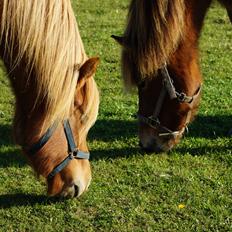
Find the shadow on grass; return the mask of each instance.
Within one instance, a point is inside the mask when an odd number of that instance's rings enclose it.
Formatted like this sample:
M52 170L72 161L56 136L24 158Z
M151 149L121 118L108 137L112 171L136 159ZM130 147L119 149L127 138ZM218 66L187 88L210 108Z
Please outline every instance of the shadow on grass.
M27 163L25 157L21 154L20 150L16 149L13 150L15 151L12 151L0 152L0 168L13 167L22 167L26 165L27 165Z
M211 156L213 155L218 156L219 153L220 155L219 159L223 154L225 157L224 156L225 160L227 155L231 156L232 146L227 144L219 146L218 143L214 146L213 145L205 146L195 146L195 145L191 147L185 146L187 147L177 147L166 153L172 154L173 152L182 155L189 154L192 156L205 156L209 155ZM92 150L91 153L91 160L95 161L102 160L114 159L121 158L127 158L135 156L141 156L141 158L144 154L153 155L158 155L160 154L153 153L149 153L149 154L143 151L138 147L130 147L132 148L108 149L104 149ZM212 143L214 143L214 141L212 138Z
M202 138L206 138L210 139L211 138L224 137L228 137L228 133L229 131L232 127L232 116L226 115L205 116L204 116L200 115L190 124L189 129L189 133L186 137Z
M121 120L112 120L100 119L102 120L97 120L95 124L91 130L90 131L88 138L88 140L92 141L95 140L99 140L105 142L109 142L114 141L118 139L127 138L133 137L138 134L137 131L137 121L135 120L131 121Z
M228 132L232 125L232 116L203 116L199 115L194 122L190 125L189 132L186 136L188 138L200 138L211 139L213 144L215 138L224 138L228 137ZM137 133L137 124L136 120L132 121L114 120L98 120L92 130L89 137L91 141L95 140L98 141L111 142L123 140L124 138L128 138L135 137ZM92 149L91 152L92 156L92 160L107 159L113 159L121 157L129 158L135 155L139 155L146 154L137 146L132 147L120 148ZM175 148L174 151L183 154L189 153L193 155L205 155L211 153L216 153L230 151L232 148L230 145L224 145L218 146L218 144L214 146L211 145L207 146L195 146L194 143L193 147Z
M223 155L227 155L225 154L231 155L232 147L232 145L224 144L226 145L221 145L221 146L217 144L213 145L212 146L213 142L212 140L212 144L208 146L203 146L185 147L178 147L173 150L175 152L177 152L184 155L185 154L187 153L193 156L203 156L209 154L212 156L214 156L212 155L218 156L218 154ZM172 152L171 150L170 154Z
M10 146L14 145L12 137L12 128L8 125L0 125L0 146Z
M112 148L106 149L100 149L94 150L94 148L91 152L91 160L97 161L95 160L110 159L124 158L128 158L130 157L142 155L146 154L146 153L142 151L139 147L140 146L134 146L136 147L126 148L116 148L110 149Z
M137 121L135 120L128 121L122 120L102 120L98 120L95 125L90 131L88 141L101 141L109 143L116 141L120 141L137 136ZM199 138L214 139L220 137L226 137L229 130L232 126L232 116L223 116L218 115L214 116L203 116L199 115L196 119L190 126L190 131L188 135L185 136L188 138ZM93 149L91 150L93 160L117 158L118 157L127 157L144 154L137 145L133 146L133 144L131 147L119 148ZM25 158L19 154L20 150L16 149L12 151L1 149L4 150L0 152L0 167L19 166L24 166L26 162ZM10 126L5 126L0 125L0 146L14 146L12 142L11 135L11 130ZM198 153L205 154L209 152L211 148L209 145L204 147L190 148L189 147L183 148L178 148L175 150L181 153L188 152L192 154ZM218 150L221 147L216 147L212 149ZM222 146L221 150L228 149Z
M67 199L59 198L50 198L46 196L42 195L29 194L25 194L19 193L21 194L10 194L0 195L0 208L3 209L7 209L12 207L29 206L33 206L37 204L42 205L50 205L54 204L58 202L62 202L66 200Z
M221 144L221 145L217 143L214 145L213 146L214 141L212 139L212 143L207 146L200 146L194 145L194 147L178 147L169 153L172 154L172 152L173 152L184 157L187 154L192 156L205 157L209 157L214 160L228 165L228 167L231 167L232 159L232 155L231 157L232 151L232 145L230 144Z
M108 120L102 119L104 120L97 120L97 121L91 130L88 138L90 141L97 140L105 142L109 142L126 138L137 136L138 132L137 131L137 121L135 120L130 121L120 120ZM229 129L232 127L232 116L227 115L205 116L200 115L189 125L189 133L186 137L204 138L227 137Z
M13 143L12 134L12 128L8 125L0 125L0 149L1 147L0 154L0 168L10 167L14 166L17 167L21 167L25 165L26 165L26 159L19 153L21 153L20 150L21 149L15 148L15 144Z

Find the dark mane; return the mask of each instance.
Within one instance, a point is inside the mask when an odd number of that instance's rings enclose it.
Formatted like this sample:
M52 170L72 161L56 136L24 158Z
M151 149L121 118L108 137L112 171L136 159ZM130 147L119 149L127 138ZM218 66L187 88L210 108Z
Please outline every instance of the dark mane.
M127 27L124 33L124 37L129 48L130 55L138 68L138 70L143 77L156 73L159 68L165 63L176 48L183 32L184 22L185 4L183 0L172 0L168 1L160 0L132 0L129 11ZM123 73L127 73L127 70L123 70ZM129 75L124 76L126 79Z

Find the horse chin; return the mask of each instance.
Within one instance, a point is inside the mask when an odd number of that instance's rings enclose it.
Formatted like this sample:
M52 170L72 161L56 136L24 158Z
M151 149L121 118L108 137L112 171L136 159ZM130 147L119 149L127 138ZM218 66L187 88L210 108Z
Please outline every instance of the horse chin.
M183 133L181 133L177 136L173 136L169 138L165 137L160 137L154 134L149 134L147 135L143 133L143 135L140 135L140 146L142 149L143 150L148 153L154 153L152 152L158 153L167 152L174 148L173 147L179 143L183 135Z

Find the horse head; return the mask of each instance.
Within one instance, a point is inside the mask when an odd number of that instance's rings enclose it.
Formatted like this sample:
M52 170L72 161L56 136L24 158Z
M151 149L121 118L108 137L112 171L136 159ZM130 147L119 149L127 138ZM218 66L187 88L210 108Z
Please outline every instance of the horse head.
M91 172L89 160L89 152L86 140L89 129L94 123L98 114L99 96L94 76L99 62L98 58L87 58L70 1L65 0L45 1L37 0L33 1L14 1L10 4L5 0L0 6L1 23L0 34L0 54L5 64L16 100L14 123L14 132L16 143L22 146L24 154L37 174L44 177L47 181L47 191L50 196L62 196L66 197L80 196L89 186L91 179Z
M202 12L192 12L195 10L183 0L179 1L149 1L133 0L131 3L128 16L128 22L123 36L112 36L122 47L121 64L122 62L122 74L126 87L130 88L135 86L138 90L138 107L139 135L140 145L144 150L158 152L167 151L173 148L180 140L186 130L187 126L193 119L199 104L202 82L198 62L198 58L197 43L206 10L202 10ZM195 20L194 15L201 16Z

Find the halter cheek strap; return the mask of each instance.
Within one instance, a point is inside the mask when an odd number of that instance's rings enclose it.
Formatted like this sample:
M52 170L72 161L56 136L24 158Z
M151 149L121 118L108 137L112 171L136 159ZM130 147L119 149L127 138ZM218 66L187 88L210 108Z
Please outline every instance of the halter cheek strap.
M56 166L53 170L48 176L49 179L53 177L67 166L71 160L76 159L85 159L89 160L90 156L90 154L86 152L80 151L77 148L74 139L72 131L70 125L69 120L65 120L63 124L65 134L68 144L68 155L60 164Z
M69 154L73 154L75 158L85 159L89 159L90 157L90 153L81 151L77 149L72 132L70 125L69 120L65 120L64 123L64 129L67 141L68 142Z
M46 132L39 140L39 141L31 146L27 151L31 156L35 154L41 149L42 149L45 144L46 144L53 134L56 129L58 125L58 124L56 121Z
M160 93L155 109L152 115L148 117L138 114L138 118L141 122L145 123L151 127L158 130L163 132L158 134L160 137L167 136L177 136L184 132L186 126L185 127L178 131L173 131L162 125L159 120L159 116L167 93L171 100L173 99L177 99L179 103L185 103L192 104L195 100L200 94L201 90L201 84L197 91L195 95L191 96L187 96L185 93L181 92L181 93L177 92L174 85L173 86L173 81L170 76L166 64L162 70L161 68L161 72L163 79L163 86ZM186 125L188 124L190 119L191 113L190 115L190 111L187 115L186 120Z
M81 151L77 149L74 139L69 120L65 120L63 123L64 130L66 138L68 145L68 155L61 163L56 166L48 176L47 178L49 179L53 177L67 166L71 160L76 159L85 159L89 160L90 156L90 153ZM48 141L51 137L57 127L58 123L54 123L39 140L39 141L32 146L27 152L31 155L35 155Z

